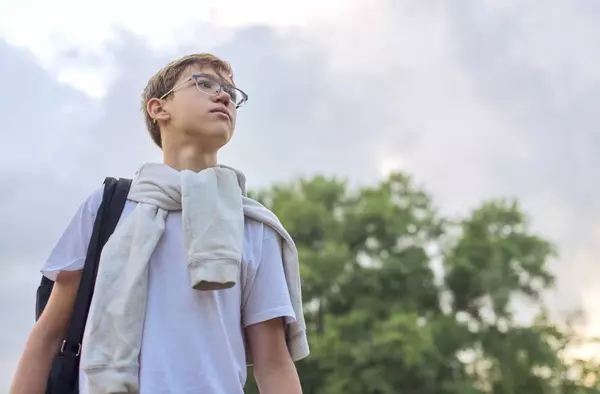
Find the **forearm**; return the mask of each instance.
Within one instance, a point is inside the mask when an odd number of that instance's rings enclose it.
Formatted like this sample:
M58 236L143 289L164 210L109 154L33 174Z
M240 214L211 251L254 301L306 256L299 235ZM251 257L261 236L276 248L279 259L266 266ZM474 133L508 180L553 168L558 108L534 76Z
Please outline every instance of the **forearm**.
M260 394L302 394L302 390L297 371L292 359L288 359L280 363L272 365L255 366L254 373L259 389Z
M55 337L45 334L37 327L33 329L27 342L22 356L17 367L10 391L10 394L43 394L46 389L47 381L53 361L60 347L60 337Z

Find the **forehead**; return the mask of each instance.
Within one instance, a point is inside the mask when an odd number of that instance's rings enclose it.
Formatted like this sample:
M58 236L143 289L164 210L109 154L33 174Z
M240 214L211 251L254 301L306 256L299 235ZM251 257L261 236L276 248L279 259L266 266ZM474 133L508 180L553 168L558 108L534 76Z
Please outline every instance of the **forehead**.
M218 72L214 68L210 66L206 66L192 65L187 68L182 74L179 79L180 81L184 80L188 78L193 74L205 74L213 77L217 80L223 83L231 85L235 85L233 81L232 76L225 72Z

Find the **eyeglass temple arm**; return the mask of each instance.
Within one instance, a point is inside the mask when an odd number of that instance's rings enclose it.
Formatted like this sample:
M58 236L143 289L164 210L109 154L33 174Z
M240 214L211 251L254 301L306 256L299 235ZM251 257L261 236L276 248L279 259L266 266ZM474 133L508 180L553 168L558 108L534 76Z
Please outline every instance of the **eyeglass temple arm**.
M162 95L159 99L161 99L161 100L168 96L168 95L178 88L187 83L191 80L195 78L191 77L190 78L173 87L173 88L166 93Z

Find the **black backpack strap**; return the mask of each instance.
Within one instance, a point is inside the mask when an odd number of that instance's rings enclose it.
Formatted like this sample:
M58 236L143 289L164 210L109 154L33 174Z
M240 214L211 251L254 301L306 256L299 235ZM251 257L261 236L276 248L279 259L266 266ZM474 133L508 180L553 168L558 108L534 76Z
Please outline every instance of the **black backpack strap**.
M53 288L54 283L55 282L43 275L42 276L41 281L36 293L35 317L36 321L39 319L42 313L46 306Z
M55 365L57 374L51 374L51 393L70 393L77 387L79 360L83 336L93 294L102 249L110 236L115 230L126 202L131 184L131 179L122 179L106 178L104 184L104 195L96 217L78 290L74 307L65 339L62 344Z
M131 180L123 179L106 178L103 200L96 219L85 262L75 304L66 338L61 349L62 353L69 352L79 355L86 322L95 286L95 282L102 250L109 237L114 231L118 223L128 195Z

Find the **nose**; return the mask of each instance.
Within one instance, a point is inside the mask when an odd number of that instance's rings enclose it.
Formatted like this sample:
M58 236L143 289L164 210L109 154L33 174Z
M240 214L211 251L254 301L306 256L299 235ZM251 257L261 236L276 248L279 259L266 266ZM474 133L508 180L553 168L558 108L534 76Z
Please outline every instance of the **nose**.
M217 102L221 103L225 106L227 107L230 105L231 101L231 96L223 89L222 89L214 96L213 97L214 101Z

